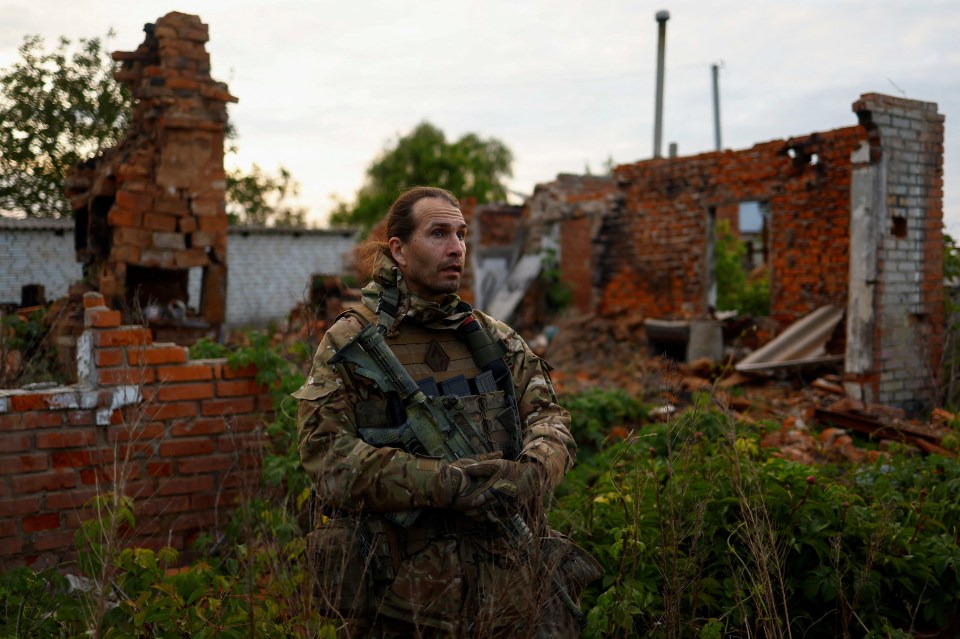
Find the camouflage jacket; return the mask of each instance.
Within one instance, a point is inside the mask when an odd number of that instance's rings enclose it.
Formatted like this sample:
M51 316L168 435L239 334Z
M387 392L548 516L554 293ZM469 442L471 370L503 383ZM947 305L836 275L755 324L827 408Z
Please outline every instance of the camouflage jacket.
M345 365L330 366L330 358L366 324L356 313L346 313L327 331L317 351L309 377L294 395L299 399L298 442L302 465L311 477L318 502L341 518L351 518L367 537L360 542L376 556L364 565L373 574L377 611L394 617L420 620L427 625L458 633L458 616L473 615L496 590L506 599L505 581L526 581L531 589L538 578L515 562L520 561L513 542L480 534L453 511L434 509L411 469L426 467L435 460L418 457L397 448L370 446L359 437L357 428L366 426L361 408L380 393L370 381L356 375ZM505 324L476 310L473 316L496 339L504 340L508 353L503 357L512 375L520 421L521 449L516 457L534 459L542 465L548 490L557 485L573 464L577 448L569 430L569 415L558 403L545 362L536 356L517 333ZM457 310L459 298L453 294L444 305L427 302L409 293L390 258L380 258L373 281L363 291L363 304L373 312L384 286L400 286L402 308L390 332L427 328L432 331L454 330L466 314ZM410 530L399 530L378 513L425 508L425 513ZM494 616L509 624L502 601L492 603ZM473 612L467 613L465 598L471 596Z

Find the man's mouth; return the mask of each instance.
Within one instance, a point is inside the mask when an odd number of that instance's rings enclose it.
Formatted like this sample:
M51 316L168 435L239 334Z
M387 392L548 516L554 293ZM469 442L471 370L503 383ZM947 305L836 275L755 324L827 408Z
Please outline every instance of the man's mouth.
M443 267L440 271L447 272L454 272L459 274L462 273L463 266L459 264L451 264Z

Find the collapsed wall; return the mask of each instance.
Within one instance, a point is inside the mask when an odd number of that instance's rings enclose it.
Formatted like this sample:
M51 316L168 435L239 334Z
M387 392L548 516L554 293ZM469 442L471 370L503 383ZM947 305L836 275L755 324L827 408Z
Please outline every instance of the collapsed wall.
M255 368L233 368L223 359L190 360L186 348L170 343L154 343L152 333L142 326L121 325L121 312L107 308L103 296L92 292L84 294L84 329L77 352L78 385L36 389L0 390L0 569L25 563L55 565L74 554L74 537L82 522L98 515L91 498L113 492L133 498L137 525L121 529L121 542L156 548L164 545L186 550L202 531L213 534L224 528L239 497L259 485L260 450L265 443L261 423L272 410L271 398L255 381Z
M211 79L209 56L203 44L208 40L208 27L196 16L173 12L144 27L146 38L136 51L112 54L123 65L113 76L130 88L134 103L128 130L119 145L75 166L68 175L65 189L76 215L75 248L89 282L117 309L142 309L147 319L158 319L168 307L188 300L188 269L197 268L204 270L198 317L216 328L225 318L227 226L225 207L226 178L223 167L223 142L227 122L226 103L236 101L224 84Z
M935 394L943 338L942 219L943 118L935 104L866 93L854 105L859 125L759 144L744 150L711 152L688 157L646 160L616 167L608 182L588 176L561 176L551 184L539 185L525 206L532 239L553 234L561 253L561 265L579 311L603 318L707 318L716 303L715 244L721 224L750 244L752 264L767 270L770 280L771 316L785 326L827 304L847 309L847 390L852 397L912 409L929 405Z

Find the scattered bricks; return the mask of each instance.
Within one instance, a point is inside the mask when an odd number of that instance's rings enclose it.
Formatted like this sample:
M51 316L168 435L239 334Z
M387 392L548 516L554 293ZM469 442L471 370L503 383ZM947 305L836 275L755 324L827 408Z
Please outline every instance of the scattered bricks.
M177 437L209 435L223 434L226 430L226 420L222 417L214 417L216 418L197 419L176 423L171 428L171 435Z
M121 320L121 315L120 311L104 309L87 309L84 314L84 326L90 328L111 328L120 326Z
M40 453L33 454L13 455L7 455L0 457L0 468L3 469L2 474L15 474L42 471L48 469L48 455Z
M161 457L179 457L188 456L205 455L213 452L215 448L213 442L209 439L196 439L182 440L160 442L159 449Z
M216 383L216 393L218 397L232 397L248 395L255 395L261 393L261 387L252 379L238 379L231 381L220 381Z
M200 457L184 458L177 460L177 471L182 474L191 474L210 473L224 471L230 468L234 463L234 459L232 455L223 454Z
M56 490L73 488L77 486L77 476L74 471L56 470L52 472L11 477L11 485L15 493L25 494L46 492Z
M212 379L212 371L210 366L203 364L191 363L183 366L159 366L157 369L157 381L162 382L178 382L208 380Z
M89 446L94 443L94 433L89 430L74 430L63 432L49 432L37 433L35 436L35 442L36 448L41 449L75 448Z
M229 415L245 413L249 413L253 411L255 406L255 401L253 397L216 400L208 400L201 403L201 414L205 416L224 415Z
M0 433L0 453L14 453L29 450L31 446L29 435L16 433ZM6 474L6 466L4 462L0 467L3 468L3 473Z
M213 489L213 477L209 475L196 476L177 478L173 478L161 482L158 489L158 495L165 496L183 494L191 494Z
M203 383L179 384L161 386L158 391L158 399L163 402L172 402L186 400L208 399L213 397L213 384L208 382Z
M61 522L59 513L49 513L45 514L24 517L21 523L22 529L24 533L56 529L60 527Z
M13 517L27 514L36 513L40 508L40 496L23 497L6 499L0 499L0 517Z
M95 336L94 341L95 345L101 347L146 345L152 343L152 335L150 331L144 327L128 326L98 331Z
M95 362L98 367L112 367L121 365L124 359L123 352L118 348L104 348L95 350Z
M174 344L161 344L155 343L150 346L142 349L132 349L128 350L127 355L128 363L132 366L166 364L177 364L186 363L188 356L188 348Z

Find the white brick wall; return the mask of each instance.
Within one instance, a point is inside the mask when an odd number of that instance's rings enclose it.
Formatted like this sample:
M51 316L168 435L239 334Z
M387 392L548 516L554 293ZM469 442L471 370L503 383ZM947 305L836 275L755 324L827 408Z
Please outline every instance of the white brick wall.
M311 274L335 275L348 271L345 257L356 244L355 234L347 231L231 228L228 233L228 274L227 323L234 326L257 324L284 318L298 302L305 299ZM72 221L0 220L0 302L20 303L22 285L43 284L48 301L65 295L70 284L82 278L82 267L75 259ZM197 308L200 294L201 268L193 268L190 272L188 305Z
M0 302L19 304L21 300L21 287L28 284L39 284L44 286L46 299L49 301L65 295L70 284L82 278L82 267L75 259L73 224L72 220L16 220L0 223Z

